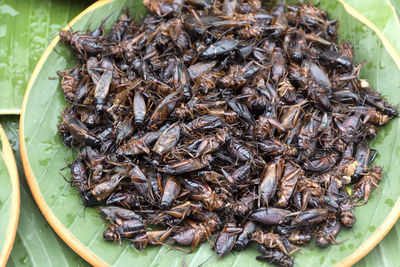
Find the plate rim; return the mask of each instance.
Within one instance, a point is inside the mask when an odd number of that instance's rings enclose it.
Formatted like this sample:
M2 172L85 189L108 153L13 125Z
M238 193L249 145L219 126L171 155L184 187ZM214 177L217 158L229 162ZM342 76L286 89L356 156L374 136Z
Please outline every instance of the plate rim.
M1 156L5 164L10 178L12 190L11 193L11 204L8 225L6 231L6 235L0 255L0 266L5 266L7 262L11 252L15 238L17 230L19 217L20 207L20 197L19 180L17 167L13 151L10 144L6 134L3 128L0 123L0 136L2 143L2 149Z
M21 108L19 127L19 138L22 163L28 185L35 201L41 212L52 228L63 241L81 257L93 266L110 266L84 245L58 220L49 207L42 194L32 169L29 164L24 135L24 120L27 101L33 84L36 79L38 74L42 68L50 53L58 43L61 40L58 34L45 50L39 60L34 69L28 82L26 92L25 92ZM98 0L98 1L89 6L70 21L62 30L67 30L71 29L73 25L85 15L90 12L107 4L113 2L113 0Z
M68 246L89 263L95 266L110 266L84 245L59 221L47 204L42 194L32 169L28 160L24 135L24 120L27 101L34 82L38 74L42 68L50 53L58 43L60 39L58 34L52 41L43 53L38 62L29 80L22 104L20 116L19 129L20 127L19 135L20 147L22 162L26 178L31 191L36 203L44 216L53 229ZM351 266L360 260L372 250L387 234L394 225L400 216L400 195L394 206L381 224L373 233L370 237L365 240L354 252L339 262L334 266ZM73 20L66 25L63 29L68 29L86 14L102 6L112 2L115 0L98 0L76 16ZM371 29L370 25L367 24L345 9L348 15L353 17ZM397 65L399 63L394 59L389 51L387 51ZM343 5L343 0L335 0Z

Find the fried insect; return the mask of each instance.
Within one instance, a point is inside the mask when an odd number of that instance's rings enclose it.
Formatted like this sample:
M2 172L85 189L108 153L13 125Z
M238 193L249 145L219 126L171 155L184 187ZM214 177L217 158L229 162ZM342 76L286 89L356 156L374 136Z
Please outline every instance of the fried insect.
M369 171L368 173L363 174L362 178L360 180L355 186L354 190L353 199L354 203L358 202L359 200L363 199L363 204L361 205L365 205L368 201L368 199L374 187L378 189L379 191L379 187L378 183L382 180L382 167L378 166L372 166Z
M268 203L273 196L275 195L278 183L281 178L284 166L284 159L280 157L276 157L264 167L264 169L261 175L261 184L259 187L259 192L260 200L264 206L268 206Z
M172 241L177 244L182 245L187 245L185 246L191 245L190 253L191 252L196 248L199 243L209 238L216 229L213 225L210 225L206 223L200 223L200 224L189 226L176 233L175 235L171 237Z
M144 233L136 235L132 240L134 247L140 250L142 250L149 244L154 245L158 245L163 243L169 236L172 232L174 228L170 228L166 230L159 230L147 231Z
M256 257L257 260L262 261L266 261L271 264L282 267L292 267L294 264L293 260L287 255L278 249L272 249L262 245L257 246L262 254L262 255Z
M280 235L272 233L265 233L261 230L258 230L252 234L252 240L256 242L261 245L265 246L268 248L276 248L286 255L288 255L288 249L285 244L285 238L280 236Z
M101 43L101 39L98 37L96 37L88 35L81 34L78 32L74 32L67 30L62 30L60 33L60 39L69 44L75 49L82 55L94 54L102 52L105 48Z
M85 194L83 198L83 202L85 206L92 206L101 204L115 189L118 185L120 181L125 177L118 173L112 176L104 181L104 182L98 184L92 189Z
M335 239L340 230L340 226L341 226L340 222L335 218L328 221L324 224L319 232L318 231L316 243L318 247L324 248L328 246L333 243L333 244L337 244L338 243Z
M171 205L178 195L180 191L180 182L172 176L169 176L164 187L164 189L161 200L161 205L159 206L163 209L167 209Z
M235 249L241 251L239 250L243 250L247 247L251 240L251 236L256 230L256 225L254 222L250 221L248 221L244 226L242 231L238 236L235 243Z
M230 252L233 248L235 244L237 238L237 234L241 232L242 230L241 228L237 228L235 224L230 224L228 223L220 233L217 238L214 244L214 248L215 248L217 254L220 258L224 256Z
M59 72L61 87L67 106L63 109L58 129L65 145L73 150L74 159L68 166L72 173L64 179L76 189L84 205L97 208L107 228L103 234L104 239L112 241L127 239L138 249L142 250L149 245L162 245L171 248L171 243L190 247L189 252L208 239L220 258L234 249L242 250L257 242L262 254L256 259L281 266L294 266L289 255L315 238L319 248L338 243L335 238L342 227L352 228L356 221L354 208L366 204L373 190L383 178L383 168L370 165L378 153L368 146L368 140L378 134L379 127L387 125L398 113L396 108L371 88L367 81L358 79L363 65L356 62L351 43L338 43L338 22L311 3L264 3L258 0L144 0L143 4L150 12L140 21L132 18L127 9L107 31L104 26L108 17L94 30L78 31L62 30L59 38L75 52L78 62L74 67Z
M353 211L354 207L353 207L351 199L347 196L346 200L340 203L339 208L339 215L340 221L343 226L347 228L349 228L353 227L354 223L356 222L356 218L353 213Z
M269 225L275 225L280 224L287 221L288 217L291 213L290 211L282 209L272 208L260 208L255 211L250 215L249 219L258 223L262 225L268 226Z

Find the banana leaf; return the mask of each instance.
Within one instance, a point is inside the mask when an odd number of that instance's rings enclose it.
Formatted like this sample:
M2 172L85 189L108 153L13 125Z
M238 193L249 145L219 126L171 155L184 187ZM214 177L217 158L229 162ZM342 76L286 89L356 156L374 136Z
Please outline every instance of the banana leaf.
M39 1L31 0L0 0L0 76L0 114L19 114L22 101L26 88L28 80L39 58L50 42L67 23L87 6L92 1L86 0L82 1L72 0L60 1L62 0L43 0Z
M47 222L36 205L26 182L19 152L18 129L19 116L8 116L0 116L0 122L4 129L10 142L15 157L19 175L20 185L20 193L21 205L17 231L11 253L6 266L88 266L88 264L71 249L60 239Z
M17 168L11 147L3 127L0 124L0 181L1 185L0 190L0 228L4 230L0 234L0 264L4 266L8 259L15 239L16 229L17 231L20 202L18 178Z
M57 131L57 124L61 121L60 112L65 104L58 80L47 79L55 75L55 71L72 67L75 63L68 49L61 43L55 43L55 51L49 51L37 67L29 86L26 101L23 106L21 135L22 155L28 180L41 209L56 230L78 253L92 264L101 263L118 266L132 265L145 266L178 266L184 264L188 266L196 266L200 264L204 266L239 266L243 265L258 266L264 264L254 260L258 252L253 248L240 253L233 253L221 259L217 258L208 243L201 245L193 253L188 255L180 251L172 250L165 246L145 248L141 253L125 242L122 247L102 240L102 233L105 227L93 209L83 209L78 193L65 182L59 173L67 161L72 161L72 153L61 144ZM354 262L360 255L355 258L351 256L357 249L374 246L367 239L376 234L387 217L394 218L397 214L389 214L396 205L400 190L400 181L396 178L400 168L400 158L395 156L400 153L400 145L397 139L400 122L396 119L380 130L379 134L371 143L372 147L381 152L374 163L385 168L384 179L380 184L380 193L373 192L367 205L356 209L355 213L358 219L355 227L351 230L343 230L337 238L342 244L324 249L313 247L302 250L294 256L297 266L308 266L314 264L329 266L340 262L350 256ZM333 1L321 1L321 7L326 9L332 18L338 18L340 22L341 39L351 41L355 48L355 58L360 62L366 62L360 77L368 80L370 84L390 100L394 104L400 104L399 86L400 82L400 70L377 34L368 27L348 14L341 3ZM84 30L90 25L98 25L105 16L113 12L107 23L114 21L122 11L124 6L131 7L131 14L143 14L144 10L139 2L116 0L109 3L105 2L97 4L98 8L86 14L73 24L74 30ZM62 174L68 176L66 169Z

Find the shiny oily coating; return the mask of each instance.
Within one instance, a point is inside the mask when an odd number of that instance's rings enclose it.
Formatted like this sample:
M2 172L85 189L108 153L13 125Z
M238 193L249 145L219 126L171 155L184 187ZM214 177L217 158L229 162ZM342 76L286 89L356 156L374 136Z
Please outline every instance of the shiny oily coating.
M104 31L103 23L94 31L76 32L64 29L60 34L61 40L75 51L78 62L76 66L58 72L67 105L62 112L62 121L58 127L65 145L78 152L70 165L71 175L68 182L77 189L85 206L96 207L107 227L103 235L105 240L122 242L123 238L141 250L150 245L175 244L179 249L191 252L202 242L209 240L220 258L234 250L242 251L252 244L258 246L261 253L256 259L280 266L294 266L296 252L315 238L318 246L323 247L338 243L335 238L343 227L352 228L357 221L352 211L358 206L367 204L370 195L382 179L383 168L371 164L377 152L370 149L366 141L376 135L379 128L397 116L397 108L391 105L365 81L357 79L362 66L353 57L353 48L349 42L337 43L338 21L330 19L325 12L310 4L287 5L280 2L267 11L260 0L146 0L142 3L150 12L140 23L125 13L113 24L109 32Z

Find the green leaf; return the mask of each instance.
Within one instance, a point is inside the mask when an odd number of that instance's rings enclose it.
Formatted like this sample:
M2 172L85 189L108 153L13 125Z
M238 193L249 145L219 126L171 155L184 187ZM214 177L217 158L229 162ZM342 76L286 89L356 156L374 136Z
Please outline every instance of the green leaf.
M45 0L38 1L32 0L0 0L0 66L0 114L19 114L20 108L27 84L29 78L37 61L51 40L56 36L60 29L66 25L69 21L86 7L91 1L87 0L81 1L67 0L69 1Z
M377 266L386 267L399 266L400 258L399 252L398 250L400 242L400 222L397 222L395 226L388 234L383 241L379 243L377 247L375 248L366 256L358 263L354 266L359 267L373 267Z
M47 222L36 205L32 197L23 175L21 181L21 208L18 228L15 241L7 266L87 266L88 264L66 245L57 235L52 229ZM19 174L23 174L22 168Z
M99 219L93 216L97 213L92 209L83 209L78 193L67 184L59 174L59 170L65 166L65 160L70 161L72 157L71 152L61 144L57 131L57 125L61 120L60 113L65 103L58 81L47 79L55 75L55 71L72 67L74 62L68 49L59 42L56 46L57 53L51 52L32 83L23 115L23 131L22 136L26 150L26 155L34 175L31 186L37 185L43 197L42 209L49 209L55 217L71 235L89 251L81 252L83 257L89 257L87 252L91 252L99 259L111 265L120 266L181 266L183 261L188 266L196 266L204 262L206 266L244 266L258 266L264 264L254 260L258 252L252 248L240 253L233 253L219 260L208 244L202 245L189 255L175 250L171 251L166 247L147 248L142 252L138 252L126 243L122 247L102 240L102 232L106 228ZM368 205L356 209L357 223L352 230L342 230L337 239L344 243L324 249L312 248L303 250L295 256L295 261L298 266L331 266L349 256L367 240L383 222L390 212L400 193L400 181L398 177L400 166L400 142L396 139L399 132L399 120L395 119L381 130L376 139L372 140L372 146L380 152L375 163L384 167L384 179L380 184L380 193L373 192ZM370 84L390 100L394 104L400 104L400 71L376 34L366 26L347 14L340 2L326 0L321 2L321 7L327 9L331 17L340 19L341 38L350 41L354 44L356 57L359 62L366 62L361 77L369 80ZM126 4L131 8L131 14L145 12L138 2L116 0L85 15L73 26L74 30L84 30L89 24L96 25L107 15L113 12L107 23L113 22ZM68 171L64 169L63 174L68 176Z
M20 214L18 228L13 248L6 266L87 266L88 264L67 246L57 235L52 229L47 222L36 205L31 194L28 186L26 182L19 153L18 130L19 116L1 116L0 121L8 137L16 158L20 181L20 193L21 201Z
M7 229L9 222L9 218L11 206L11 196L12 190L10 178L7 168L5 164L2 156L0 156L0 182L2 186L0 188L0 225L1 229ZM6 236L7 231L2 231L0 234L0 251L4 249ZM0 147L2 145L0 142Z
M398 252L398 247L400 243L400 222L397 222L395 226L379 244L367 255L359 262L355 266L359 266L371 267L375 266L399 266L400 256ZM382 28L382 23L380 28L385 36L389 31L392 35L393 31L398 34L398 27L393 27L393 23L399 21L400 7L400 0L391 0L391 2L387 1L379 1L379 13L384 9L388 18L386 19L392 22L392 24L388 23L383 25L386 30ZM365 3L368 1L345 1L347 2L361 13L374 24L377 25L377 20L380 15L376 15L377 12L370 13L367 7L371 8L371 3ZM400 40L397 38L391 40L397 45L397 51L400 52L399 47ZM373 4L378 4L378 2L374 2ZM393 204L390 200L389 203Z
M366 0L368 1L352 0L339 0L344 6L346 10L360 21L376 32L388 52L392 56L399 69L400 67L400 41L398 38L398 30L400 27L400 22L395 9L389 0L380 1Z
M3 231L0 232L0 250L1 256L0 258L1 264L5 263L5 259L8 258L10 249L12 246L18 218L18 191L15 190L19 184L15 184L17 177L15 177L16 173L13 174L12 169L13 167L15 172L15 165L13 156L7 138L3 133L3 129L0 129L0 179L0 227Z
M398 0L391 0L391 2L395 9L398 17L399 17L400 11L400 1Z

